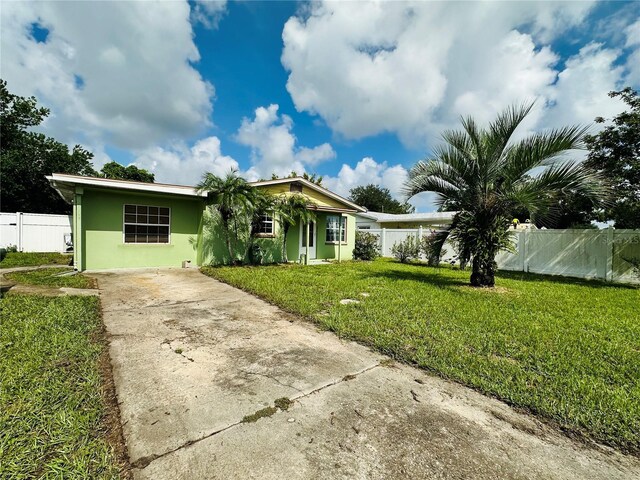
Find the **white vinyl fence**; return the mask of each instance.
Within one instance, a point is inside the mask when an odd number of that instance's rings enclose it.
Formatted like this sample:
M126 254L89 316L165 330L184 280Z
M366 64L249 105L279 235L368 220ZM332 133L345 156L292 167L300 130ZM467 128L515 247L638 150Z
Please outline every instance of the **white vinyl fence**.
M37 214L17 212L19 213L0 213L0 247L15 246L19 252L65 252L71 249L72 217L69 215Z
M638 283L638 279L633 274L633 266L624 259L633 258L640 258L640 230L630 230L609 228L601 230L569 230L522 230L514 232L515 253L503 251L497 257L498 268L502 270L518 271L583 278L594 278L616 282ZM429 229L372 229L363 231L375 234L379 237L379 245L382 256L393 257L391 250L394 244L412 236L417 239L429 233ZM455 251L448 242L444 247L446 251L444 257L445 261L455 256Z

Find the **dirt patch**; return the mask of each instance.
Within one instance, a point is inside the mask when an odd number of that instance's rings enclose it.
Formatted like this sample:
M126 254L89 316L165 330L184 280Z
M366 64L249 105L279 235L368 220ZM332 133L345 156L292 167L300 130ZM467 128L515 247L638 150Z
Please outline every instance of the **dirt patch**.
M91 340L102 345L102 350L98 362L98 367L101 379L101 393L103 400L105 412L102 422L103 433L106 439L113 449L120 471L120 476L122 479L129 480L133 479L128 453L122 430L120 411L117 397L108 347L108 343L106 331L102 318L102 308L100 308L100 326L93 332Z

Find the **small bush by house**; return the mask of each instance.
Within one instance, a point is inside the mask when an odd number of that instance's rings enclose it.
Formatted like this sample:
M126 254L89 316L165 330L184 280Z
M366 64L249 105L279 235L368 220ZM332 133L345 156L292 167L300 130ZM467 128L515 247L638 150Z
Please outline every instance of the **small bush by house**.
M357 230L355 236L355 247L353 251L353 255L354 259L368 261L373 260L380 255L378 244L379 239L377 235L364 231Z

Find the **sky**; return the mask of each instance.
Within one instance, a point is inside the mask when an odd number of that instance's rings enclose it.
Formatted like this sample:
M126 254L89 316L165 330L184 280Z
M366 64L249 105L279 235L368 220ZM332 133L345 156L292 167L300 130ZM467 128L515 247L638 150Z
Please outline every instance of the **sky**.
M569 124L590 124L594 134L603 126L592 122L596 116L610 118L625 109L621 101L606 94L626 86L640 88L640 2L259 2L255 1L207 2L177 0L162 2L3 2L0 11L0 73L12 93L34 97L52 113L39 130L71 145L80 144L94 153L96 168L111 160L152 170L158 182L195 185L206 171L222 176L234 168L249 180L303 172L322 174L325 186L346 197L354 186L379 183L400 200L407 172L416 161L428 158L443 130L458 127L460 116L472 116L484 124L509 104L535 101L535 107L516 136ZM434 211L433 196L424 193L410 200L419 211ZM579 160L585 152L572 155Z

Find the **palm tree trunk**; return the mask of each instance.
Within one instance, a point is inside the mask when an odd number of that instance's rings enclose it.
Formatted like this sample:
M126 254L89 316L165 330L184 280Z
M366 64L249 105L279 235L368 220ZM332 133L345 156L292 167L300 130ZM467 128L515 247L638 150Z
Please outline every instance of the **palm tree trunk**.
M494 257L496 256L486 255L488 256L477 256L473 258L472 267L472 272L470 280L471 285L475 287L495 287L495 274L497 267Z

